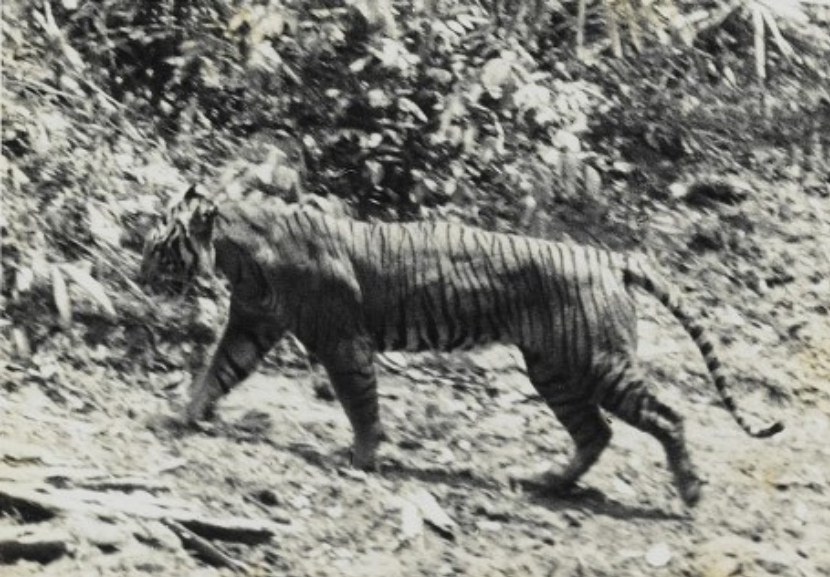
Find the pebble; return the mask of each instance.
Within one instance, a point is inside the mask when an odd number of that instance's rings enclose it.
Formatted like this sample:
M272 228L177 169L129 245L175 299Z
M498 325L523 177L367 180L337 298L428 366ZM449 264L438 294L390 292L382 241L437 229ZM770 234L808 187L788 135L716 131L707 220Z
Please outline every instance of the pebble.
M662 567L668 564L672 557L672 553L668 545L662 542L652 545L645 554L645 559L648 564L653 567Z

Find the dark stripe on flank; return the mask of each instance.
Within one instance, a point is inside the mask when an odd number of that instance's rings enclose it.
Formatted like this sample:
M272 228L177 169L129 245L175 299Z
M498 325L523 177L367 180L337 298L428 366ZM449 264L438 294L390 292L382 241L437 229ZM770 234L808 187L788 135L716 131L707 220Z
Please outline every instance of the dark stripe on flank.
M484 235L478 235L476 239L483 254L488 278L487 288L490 292L490 298L492 305L492 316L490 323L493 329L493 340L501 340L503 336L510 333L510 321L504 299L509 299L509 295L506 295L503 286L504 279L500 273L500 269L495 262L496 254L496 248L499 243L499 238L498 234L491 234L489 247L484 245Z
M423 308L425 315L425 330L430 350L436 348L439 344L439 335L437 326L441 319L436 320L437 316L437 310L430 293L427 287L423 287Z
M552 352L559 359L563 359L565 355L564 347L565 325L564 318L565 300L559 280L559 268L562 267L553 250L559 245L551 244L546 244L543 248L544 265L546 269L545 277L550 284L551 290L551 297L555 297L556 302L548 305L550 322L551 338L551 347L557 343L561 345L560 350Z

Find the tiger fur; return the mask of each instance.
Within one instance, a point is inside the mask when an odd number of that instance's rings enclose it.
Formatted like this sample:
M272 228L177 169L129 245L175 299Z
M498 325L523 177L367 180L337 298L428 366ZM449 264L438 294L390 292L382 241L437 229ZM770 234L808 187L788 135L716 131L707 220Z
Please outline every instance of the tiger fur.
M634 300L627 287L635 284L656 297L680 322L700 350L722 400L739 425L752 437L768 437L783 429L780 423L753 429L736 408L710 337L683 305L679 293L639 255L624 255L590 247L545 241L446 223L369 224L347 219L333 219L308 208L275 209L268 204L237 201L218 206L191 188L146 242L142 270L147 279L166 273L186 278L216 268L230 281L232 295L228 322L210 363L194 381L185 417L190 423L209 417L216 402L249 375L272 346L289 331L322 361L353 429L353 465L371 470L382 435L374 357L380 351L457 350L495 342L512 343L521 349L532 384L572 436L577 450L566 467L546 474L543 480L552 491L571 487L593 464L610 441L611 431L601 409L656 437L663 444L680 496L689 506L698 502L701 485L686 447L682 417L648 391L636 359L636 318Z

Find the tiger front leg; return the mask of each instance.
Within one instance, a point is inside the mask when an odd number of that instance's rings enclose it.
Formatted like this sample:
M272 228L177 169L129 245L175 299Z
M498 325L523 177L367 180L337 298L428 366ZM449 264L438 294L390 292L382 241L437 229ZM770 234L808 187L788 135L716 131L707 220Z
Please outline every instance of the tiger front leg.
M552 493L565 492L573 488L581 477L594 465L609 443L612 435L611 430L598 407L584 398L550 395L545 399L556 416L565 427L575 443L575 451L569 462L563 467L553 469L543 474L537 481Z
M354 437L352 457L352 466L364 470L374 470L376 463L376 452L383 438L383 432L379 416L379 405L376 374L374 363L374 349L368 339L359 337L353 339L341 341L329 351L320 352L319 356L326 369L336 394L350 422Z
M185 409L185 421L192 425L199 421L211 418L217 401L250 375L259 363L282 335L282 332L273 325L261 319L255 319L240 314L232 309L230 318L213 355L207 366L194 380L191 386L189 401Z

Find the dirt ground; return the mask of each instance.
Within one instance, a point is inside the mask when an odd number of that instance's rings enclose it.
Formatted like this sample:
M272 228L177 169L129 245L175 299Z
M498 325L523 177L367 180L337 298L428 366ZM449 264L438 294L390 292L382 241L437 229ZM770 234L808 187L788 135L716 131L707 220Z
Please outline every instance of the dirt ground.
M811 233L789 239L788 254L809 256L787 260L797 281L769 288L762 299L748 289L726 291L701 279L695 309L709 307L708 324L723 343L722 358L736 378L736 401L759 419L783 419L788 429L770 440L748 439L722 407L689 336L648 296L637 297L641 310L641 357L661 397L685 415L690 451L707 485L700 505L686 510L674 491L661 449L655 440L616 421L612 445L571 496L554 498L521 491L511 481L567 459L572 443L548 409L536 399L512 350L496 347L465 356L415 358L392 356L381 379L383 417L390 439L383 448L380 472L366 475L347 467L348 426L340 407L313 385L318 376L301 370L262 370L223 401L217 421L203 431L186 433L157 423L181 404L189 379L185 372L132 374L105 362L109 351L101 345L101 362L76 366L63 359L26 365L7 362L0 367L0 492L38 486L60 491L59 510L96 492L135 502L194 507L202 517L266 520L275 533L266 541L242 543L213 539L209 541L256 575L319 576L457 575L534 577L677 575L714 577L779 575L796 577L830 575L830 399L827 395L830 356L827 314L828 262L819 260L826 232L814 226ZM20 560L0 567L3 577L119 575L231 575L233 569L216 567L186 547L165 522L132 514L128 506L65 513L46 519L4 495L0 499L0 536L24 529L56 531L68 550L49 563ZM693 265L713 270L718 256ZM137 479L109 487L101 479Z
M652 439L617 423L613 444L573 497L548 500L511 488L510 477L564 459L570 440L545 407L536 401L520 370L495 371L488 386L464 390L442 383L430 384L392 375L383 379L383 406L390 437L380 474L363 475L348 470L344 449L350 438L340 407L314 396L309 375L258 374L223 403L220 422L208 434L156 435L146 429L147 416L167 411L167 400L117 380L96 392L104 411L70 412L56 405L32 382L4 397L0 430L7 467L23 468L27 459L54 466L102 469L114 474L171 470L155 475L169 487L163 492L200 504L210 513L278 519L280 532L267 544L223 546L263 575L708 575L830 575L830 497L827 493L830 421L826 402L797 414L782 407L764 407L767 413L785 414L788 431L772 440L748 440L719 405L697 369L663 388L663 396L688 416L688 438L697 463L708 482L701 505L685 511L671 488L660 447ZM70 517L45 522L70 531L72 553L46 566L24 561L4 568L3 575L198 575L231 572L209 568L183 551L172 538L147 537L164 531L156 524L116 514L108 518ZM406 536L402 514L406 501L422 491L428 491L457 525L449 537L427 527ZM646 329L643 358L690 366L699 364L678 333L667 345L656 325ZM512 365L514 357L501 348L474 357L480 365ZM94 545L94 535L104 531L108 547ZM8 516L1 525L21 524Z
M414 383L398 376L383 378L383 408L392 441L385 448L382 472L365 476L346 468L347 424L337 404L314 397L308 375L258 374L224 402L220 422L209 434L155 435L145 427L148 414L166 411L166 401L123 382L111 383L112 398L98 398L108 409L69 416L31 383L5 397L0 431L6 463L22 467L27 456L18 445L39 448L38 459L54 466L102 469L114 474L161 472L153 476L169 487L163 493L201 504L209 513L278 520L279 533L267 544L221 546L262 575L507 575L524 576L621 575L830 575L830 497L827 493L830 450L824 441L830 431L827 404L796 414L783 410L789 429L768 441L748 440L715 401L711 388L697 373L664 387L664 397L688 416L688 436L698 467L708 482L704 498L695 510L685 510L672 490L660 447L651 439L617 422L613 445L571 498L546 499L511 488L510 477L566 457L570 440L545 407L527 398L533 394L519 370L498 372L489 386L465 391L441 384ZM183 551L159 524L115 514L107 518L74 517L44 522L70 531L72 554L44 566L26 561L3 568L3 575L203 575L232 572L210 568ZM422 491L428 491L457 525L449 537L427 526L405 535L404 504ZM645 359L665 353L655 327L646 333ZM506 350L494 349L479 360L511 363ZM689 347L673 342L671 358L694 359ZM1 524L19 523L8 517Z

